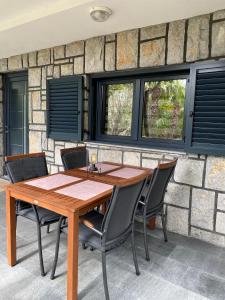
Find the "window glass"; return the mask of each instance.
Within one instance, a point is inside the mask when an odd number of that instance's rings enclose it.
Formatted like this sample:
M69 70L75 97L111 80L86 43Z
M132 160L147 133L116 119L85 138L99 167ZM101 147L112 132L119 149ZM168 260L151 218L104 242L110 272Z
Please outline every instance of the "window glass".
M104 116L105 120L104 125L104 134L110 135L121 136L131 136L132 113L133 103L133 83L119 83L117 84L109 84L106 86L105 97L105 104L104 102L105 107Z
M186 83L186 79L181 79L177 80L153 81L145 82L144 89L143 109L142 126L142 137L147 138L172 139L175 140L182 140L183 136L184 112L185 97Z

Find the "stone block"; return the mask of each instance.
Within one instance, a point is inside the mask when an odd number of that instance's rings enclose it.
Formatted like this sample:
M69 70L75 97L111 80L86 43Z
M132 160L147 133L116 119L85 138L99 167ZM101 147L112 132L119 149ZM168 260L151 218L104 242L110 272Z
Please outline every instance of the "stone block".
M98 154L98 160L99 162L106 161L118 163L122 163L122 151L115 150L99 149Z
M22 69L22 59L21 55L17 55L15 56L9 57L8 60L8 69L9 71L20 70Z
M151 159L147 159L143 158L142 161L142 167L147 168L153 169L157 167L158 165L158 160Z
M48 67L47 65L47 76L49 77L53 76L53 65L49 65Z
M42 138L41 143L42 145L42 149L45 150L47 149L47 141L46 132L42 132Z
M54 151L54 140L52 139L48 139L48 150L50 151Z
M182 63L183 61L184 45L185 25L185 20L180 20L182 21L176 21L169 24L168 41L167 64L173 64Z
M46 81L47 77L46 79L47 75L47 67L42 67L42 76L41 80L42 84L42 90L47 90L46 89ZM45 91L42 91L42 94L43 96L43 92Z
M109 43L105 45L105 70L107 71L111 71L115 70L115 43Z
M220 10L213 13L213 20L215 20L224 19L225 17L225 8L224 10Z
M141 27L140 34L140 39L143 40L152 39L165 36L166 34L166 24L158 24L160 25L155 25L142 28Z
M28 71L28 79L29 87L38 87L36 86L40 87L41 85L41 68L29 68Z
M163 38L161 39L159 39L142 43L140 45L140 67L154 66L163 65L165 64L165 39Z
M177 233L184 235L188 235L188 221L189 211L186 209L179 208L170 206L168 206L167 226L168 231L176 232Z
M225 191L225 158L221 157L215 157L209 156L207 159L206 167L205 186L207 188L209 188L215 190Z
M0 72L6 72L8 69L8 63L6 58L2 58L1 60L0 58Z
M31 91L30 94L32 105L32 108L35 110L40 110L41 108L41 98L40 91Z
M110 35L106 35L105 40L106 38L106 42L116 41L115 40L115 34L108 34Z
M58 173L59 171L59 167L54 165L51 165L50 172L52 174Z
M194 225L204 229L213 230L214 206L215 208L215 192L210 191L201 189L198 189L194 188L192 192L192 199L191 220L191 225Z
M28 54L28 59L29 67L33 67L37 66L37 52L32 52Z
M62 161L61 157L60 150L64 148L64 146L56 146L55 149L55 164L60 165L62 165Z
M78 42L74 42L66 45L66 57L68 57L82 55L84 54L84 41L76 41Z
M218 232L224 234L225 234L225 213L221 212L217 212L216 217L216 232Z
M50 62L51 54L50 49L45 49L38 51L38 65L41 66L50 64Z
M43 111L33 111L33 123L40 124L45 124L45 112Z
M74 74L83 74L84 72L84 57L82 56L80 57L75 57L74 60Z
M28 68L28 54L23 54L22 57L22 67L24 68Z
M53 78L59 78L60 76L60 66L54 66L53 73Z
M212 46L211 55L215 57L225 55L225 21L221 21L223 22L217 22L212 25Z
M39 131L29 131L29 152L40 152L42 151L41 138L41 132Z
M54 49L54 59L61 59L65 57L65 46L63 45L64 46L60 46L54 47L53 51Z
M138 49L138 30L131 30L129 31L121 32L117 34L117 69L119 70L124 69L133 68L137 67Z
M208 232L200 229L194 228L192 226L191 231L191 236L198 239L203 240L210 243L215 244L215 245L225 247L225 237L221 235L212 232Z
M73 64L63 64L65 65L61 65L61 76L64 76L73 75Z
M165 192L165 197L164 199L166 203L176 205L182 207L189 208L190 192L190 187L188 186L178 184L170 182L168 185L167 190L166 194Z
M176 182L178 182L201 187L202 185L203 177L204 161L201 161L184 158L179 158L175 169L174 178Z
M200 16L189 19L188 30L187 39L187 43L186 60L189 61L193 61L201 59L204 59L208 57L209 53L208 44L209 46L209 15L203 15L205 16Z
M218 196L217 207L217 209L225 211L225 194L220 194L219 192Z
M65 144L65 148L72 148L77 147L77 143L66 142Z
M130 151L128 152L124 152L123 155L123 163L125 164L137 166L139 167L140 165L140 153L136 152L132 152Z
M103 71L104 50L104 37L97 37L89 39L86 41L85 54L85 72L88 73L99 72Z

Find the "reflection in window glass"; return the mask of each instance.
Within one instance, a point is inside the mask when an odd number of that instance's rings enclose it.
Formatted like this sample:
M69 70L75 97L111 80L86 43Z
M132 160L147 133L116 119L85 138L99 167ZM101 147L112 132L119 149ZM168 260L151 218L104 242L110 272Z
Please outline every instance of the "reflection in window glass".
M186 79L182 79L178 80L156 81L145 82L144 93L143 112L142 127L142 137L151 138L170 139L177 140L181 140L183 136L184 105L185 99Z
M105 114L104 133L108 135L127 136L131 136L132 109L133 101L133 83L127 83L123 84L110 84L106 86L105 110Z

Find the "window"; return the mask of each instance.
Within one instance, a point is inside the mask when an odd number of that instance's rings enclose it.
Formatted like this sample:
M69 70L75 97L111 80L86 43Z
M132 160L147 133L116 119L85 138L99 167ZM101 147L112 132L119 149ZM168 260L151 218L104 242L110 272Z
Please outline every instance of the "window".
M105 109L104 114L105 118L104 123L104 134L110 135L123 136L131 136L132 113L133 105L133 83L119 83L117 84L110 84L106 86Z
M146 81L144 84L143 115L142 116L142 137L147 138L155 138L177 140L183 140L184 109L186 89L186 79L174 79L176 80L154 81Z
M103 75L94 75L90 80L93 99L89 102L93 113L90 124L97 124L97 127L90 127L91 138L101 141L129 144L137 146L147 146L165 149L175 149L198 154L220 154L225 155L225 61L203 62L177 66L169 66L161 68L122 72L106 73L108 78L100 77Z
M48 137L55 139L64 140L81 140L82 136L82 76L70 76L57 79L52 79L47 81L47 131Z
M159 77L152 76L148 77L147 76L131 78L113 78L109 80L99 80L96 84L97 88L96 95L96 119L97 126L95 134L96 139L101 141L124 142L128 144L153 145L160 145L168 146L168 143L176 148L179 145L184 145L184 129L185 103L188 74L181 73L177 75L171 74L165 74Z

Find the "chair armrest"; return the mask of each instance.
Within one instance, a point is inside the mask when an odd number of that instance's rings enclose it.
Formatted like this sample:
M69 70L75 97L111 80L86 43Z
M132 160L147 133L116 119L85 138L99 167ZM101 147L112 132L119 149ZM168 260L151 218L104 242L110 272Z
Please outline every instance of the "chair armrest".
M145 203L141 201L137 202L144 206L146 206L146 203Z
M80 222L80 223L84 224L86 226L90 229L92 230L101 236L103 235L102 232L101 232L94 227L94 224L93 224L89 221L85 219L82 219L81 217Z

